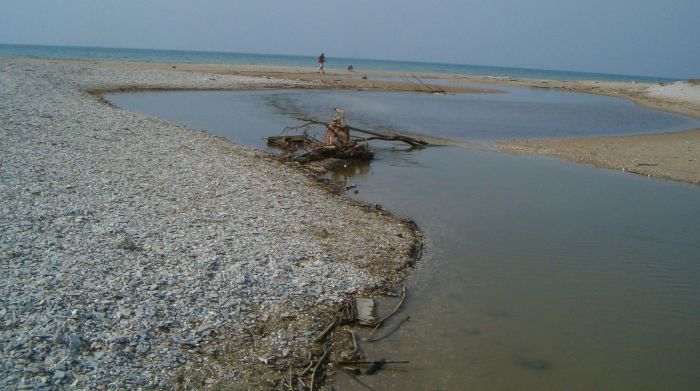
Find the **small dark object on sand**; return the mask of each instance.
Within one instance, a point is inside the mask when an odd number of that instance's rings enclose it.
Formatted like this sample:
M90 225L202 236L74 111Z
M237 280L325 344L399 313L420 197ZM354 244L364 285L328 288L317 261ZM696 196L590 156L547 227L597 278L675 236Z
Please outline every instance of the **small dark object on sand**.
M372 375L374 374L383 368L387 362L387 360L385 359L380 359L382 360L375 361L365 370L365 374L368 375Z
M343 367L342 366L342 370L348 373L355 375L361 375L362 373L360 369L359 368Z
M523 359L518 363L524 367L533 370L546 370L551 369L552 366L550 361L542 359Z

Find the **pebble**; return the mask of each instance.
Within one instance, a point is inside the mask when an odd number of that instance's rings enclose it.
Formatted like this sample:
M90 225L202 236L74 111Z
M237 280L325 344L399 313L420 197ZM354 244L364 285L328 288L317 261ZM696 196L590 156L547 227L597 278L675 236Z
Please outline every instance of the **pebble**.
M67 348L73 352L77 352L81 349L82 345L82 340L79 334L70 334L66 339Z

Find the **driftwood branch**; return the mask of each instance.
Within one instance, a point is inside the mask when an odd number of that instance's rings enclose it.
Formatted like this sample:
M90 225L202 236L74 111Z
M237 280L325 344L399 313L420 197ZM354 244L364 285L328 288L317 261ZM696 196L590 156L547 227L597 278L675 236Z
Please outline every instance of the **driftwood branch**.
M370 339L374 334L382 325L384 321L385 321L395 314L403 303L406 297L407 293L405 286L402 286L401 294L401 298L399 302L395 308L388 314L379 320L375 323L375 327L369 335Z
M371 337L366 340L368 342L377 342L384 339L388 337L398 330L403 324L404 323L406 322L411 318L408 316L403 319L395 326L389 331L385 334L379 337L375 338Z
M329 162L333 159L339 160L369 161L374 157L374 153L368 144L368 140L396 141L405 143L414 148L420 148L429 144L425 141L414 137L392 132L379 132L346 125L345 120L345 111L339 108L335 108L336 115L327 123L311 118L295 117L301 124L284 128L283 135L267 137L267 145L282 150L279 159L290 161L305 165L315 162ZM310 136L307 127L313 125L324 126L326 131L322 141ZM286 131L304 128L303 133L294 135L284 134ZM324 172L329 169L322 165L314 171ZM350 135L351 131L355 133L359 133L364 136Z
M434 94L444 94L447 92L442 89L438 89L428 85L425 83L418 77L414 74L411 74L412 79L405 75L401 75L401 78L406 82L416 87L417 92L426 92Z
M430 86L429 86L425 83L419 78L413 74L411 76L415 79L421 84L428 89L431 93L438 94L444 94L445 92L444 90L440 89L436 89Z
M365 134L371 135L371 138L365 138L368 140L372 139L388 141L398 141L403 142L412 146L413 147L423 147L429 144L426 141L416 138L396 133L388 134L384 134L354 127L350 126L346 126L349 130Z
M415 143L413 139L404 139L405 136L399 135L393 135L389 136L380 136L362 137L361 139L365 141L377 140L388 141L399 141L404 142L408 144L413 148L422 148L428 144L421 140L424 144Z
M345 127L349 130L364 134L366 134L375 137L371 139L390 141L398 141L403 142L415 147L424 146L429 145L426 141L416 138L396 133L386 134L346 125ZM302 117L296 117L294 118L304 123L295 127L287 127L284 129L296 129L306 127L313 124L327 126L327 123L318 120Z
M338 322L337 318L336 320L335 318L326 328L322 333L317 336L316 341L317 342L322 342L330 332L334 329Z
M311 380L310 391L314 391L316 383L317 371L322 364L322 363L326 361L326 360L330 354L330 350L328 348L324 347L324 353L314 368L311 376Z
M313 361L310 361L307 367L302 371L298 373L297 374L298 377L304 376L313 366Z

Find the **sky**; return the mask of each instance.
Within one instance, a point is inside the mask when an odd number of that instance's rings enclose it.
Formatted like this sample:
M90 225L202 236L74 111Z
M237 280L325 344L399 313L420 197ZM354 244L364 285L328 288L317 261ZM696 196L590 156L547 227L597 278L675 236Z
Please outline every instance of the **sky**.
M172 49L277 54L314 55L325 52L328 57L365 58L501 66L681 78L700 78L700 0L438 0L428 1L406 0L299 0L295 1L241 0L1 0L0 5L0 43Z

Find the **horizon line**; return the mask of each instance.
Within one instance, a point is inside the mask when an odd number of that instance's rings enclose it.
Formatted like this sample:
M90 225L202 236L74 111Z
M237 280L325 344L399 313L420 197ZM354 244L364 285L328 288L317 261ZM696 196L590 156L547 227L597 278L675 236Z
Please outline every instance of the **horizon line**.
M338 56L337 59L356 60L383 62L408 63L413 63L446 66L466 66L488 68L497 68L517 70L537 71L541 71L563 73L572 73L609 76L621 76L627 78L636 77L650 79L664 79L677 81L690 80L694 78L684 78L663 76L640 75L617 73L610 73L595 71L581 71L560 69L538 68L534 68L514 66L492 65L475 64L440 62L432 62L416 60L403 60L372 58L348 57ZM261 53L238 51L207 50L197 49L177 49L134 47L100 46L63 44L59 45L55 44L17 43L0 42L0 45L15 46L58 47L72 48L97 49L136 50L206 53L236 54L269 56L296 57L304 57L315 58L315 55L281 53ZM331 55L330 59L335 58Z

